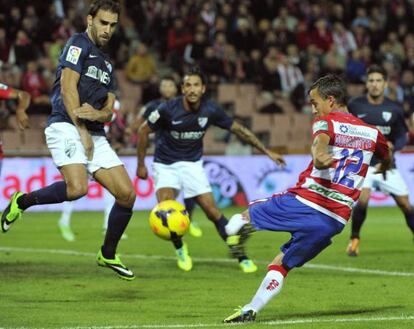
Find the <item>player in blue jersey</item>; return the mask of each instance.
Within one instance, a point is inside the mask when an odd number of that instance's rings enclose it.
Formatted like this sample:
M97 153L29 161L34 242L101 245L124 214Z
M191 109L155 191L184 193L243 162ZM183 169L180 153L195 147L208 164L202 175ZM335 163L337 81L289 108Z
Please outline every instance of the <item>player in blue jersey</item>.
M366 84L367 90L367 94L353 99L349 102L348 107L350 112L365 122L375 126L383 133L387 140L390 149L394 152L401 150L407 144L407 135L408 129L405 122L404 115L404 111L401 105L391 100L384 95L385 89L387 86L387 73L383 67L376 65L372 65L367 70L367 79ZM362 191L358 202L354 208L352 216L352 221L351 238L347 248L347 252L349 256L358 256L360 243L360 231L367 215L367 209L372 189L378 189L383 192L392 196L396 203L403 213L405 217L406 223L414 236L414 212L409 200L408 188L395 164L387 171L385 176L375 175L376 168L379 162L375 156L370 164L366 178L362 187Z
M134 128L137 129L147 120L151 112L157 109L159 105L177 96L178 89L175 80L172 76L166 76L161 79L159 87L159 91L161 95L161 98L151 101L144 105L139 112L137 120L134 124ZM202 231L197 222L192 218L192 214L195 207L195 202L194 198L185 198L184 201L185 206L190 218L189 232L192 236L197 237L202 237Z
M115 202L109 217L108 229L102 246L97 255L97 265L111 268L122 278L128 280L134 279L134 274L121 261L116 253L118 243L132 215L132 210L136 196L130 179L122 163L105 138L104 123L111 121L113 105L115 101L113 67L103 49L109 41L117 25L120 12L120 4L113 0L95 0L91 4L87 18L87 32L76 34L69 39L60 56L51 100L52 112L48 120L48 125L45 131L47 144L55 164L63 176L64 180L27 194L16 192L2 215L1 224L3 232L7 232L27 208L35 205L61 203L65 201L78 199L87 194L89 173L114 196Z
M229 130L267 155L278 164L283 164L284 160L280 155L269 150L262 144L252 132L232 119L215 103L203 97L206 90L204 75L196 68L188 72L183 78L182 89L183 95L162 104L148 116L148 120L141 125L139 133L137 175L144 180L149 176L145 163L146 149L148 142L148 135L152 132L156 132L156 143L153 167L156 193L158 201L175 199L178 191L182 190L185 198L193 197L208 217L215 225L220 236L225 242L228 236L225 230L227 220L218 208L214 200L210 185L202 166L203 136L210 125L215 125ZM179 237L173 240L176 250L177 264L180 269L189 272L192 268L192 261L187 247ZM243 250L235 250L229 245L233 257L238 258L242 271L248 273L257 271L257 267L245 254Z

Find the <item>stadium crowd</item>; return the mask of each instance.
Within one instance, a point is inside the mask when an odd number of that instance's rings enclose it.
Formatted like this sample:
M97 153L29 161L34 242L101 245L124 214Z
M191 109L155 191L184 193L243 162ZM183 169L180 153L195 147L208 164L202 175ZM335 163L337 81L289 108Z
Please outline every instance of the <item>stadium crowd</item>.
M122 0L123 12L120 26L109 44L108 51L120 76L119 83L131 83L142 91L135 104L126 110L117 122L116 139L129 145L135 143L134 134L128 128L140 106L158 96L158 83L161 76L167 73L179 76L190 66L198 64L207 76L213 95L219 85L225 83L241 83L254 84L258 87L262 113L281 113L285 111L284 104L288 104L298 113L309 111L306 92L311 82L323 74L336 73L344 75L351 85L363 85L366 68L373 63L381 64L387 70L390 82L387 91L389 97L402 103L408 119L414 107L414 0L363 1L359 0L330 1L290 0L282 1L226 0L165 0ZM82 18L88 6L87 1L69 0L20 1L0 0L0 81L31 93L32 101L29 113L48 113L50 109L49 95L53 84L58 58L64 44L73 33L83 31L86 25ZM8 105L2 104L0 108L2 118L9 116Z

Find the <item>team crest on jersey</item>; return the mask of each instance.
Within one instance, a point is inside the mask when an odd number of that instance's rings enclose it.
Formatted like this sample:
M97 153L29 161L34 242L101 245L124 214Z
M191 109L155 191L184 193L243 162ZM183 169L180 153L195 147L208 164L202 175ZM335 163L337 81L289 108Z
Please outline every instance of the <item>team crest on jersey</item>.
M199 126L203 128L207 125L208 119L207 117L199 117L198 120L198 124L201 125Z
M392 113L390 112L382 112L382 118L387 122L391 119L392 115Z
M72 140L66 140L65 143L65 149L64 151L66 155L68 158L72 158L75 153L76 149L76 145L74 141Z
M81 54L82 50L80 47L78 47L71 45L73 46L70 46L66 56L66 61L67 61L75 65L77 64Z
M105 63L107 67L109 72L112 72L112 67L111 63L105 60Z

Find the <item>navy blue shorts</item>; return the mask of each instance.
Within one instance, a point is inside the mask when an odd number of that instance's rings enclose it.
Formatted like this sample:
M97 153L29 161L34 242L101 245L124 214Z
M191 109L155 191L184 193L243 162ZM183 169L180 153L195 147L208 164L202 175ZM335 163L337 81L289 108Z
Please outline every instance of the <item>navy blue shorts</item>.
M299 267L316 256L324 249L332 243L331 238L342 231L345 225L334 219L304 204L295 198L294 193L284 193L275 195L267 199L259 200L252 202L249 206L249 212L252 224L256 230L281 231L291 233L291 239L279 249L284 253L283 261L283 265L289 268Z

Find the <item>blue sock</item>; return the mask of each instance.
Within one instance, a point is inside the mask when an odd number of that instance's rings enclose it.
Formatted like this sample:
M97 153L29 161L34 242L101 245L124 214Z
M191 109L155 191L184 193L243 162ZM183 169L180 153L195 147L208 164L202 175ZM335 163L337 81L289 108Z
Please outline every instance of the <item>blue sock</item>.
M225 218L222 214L219 220L214 222L214 223L219 234L225 242L228 236L226 232L225 227L227 225L228 221L226 217Z
M187 198L189 199L184 199L184 204L187 211L189 215L190 221L192 218L192 214L195 207L196 203L194 198Z
M51 204L61 203L68 200L67 193L66 181L61 181L52 184L48 186L32 192L23 195L17 199L17 203L20 209L25 210L30 207L34 205Z
M118 243L128 224L132 215L132 208L127 208L120 205L115 202L115 203L110 212L108 222L108 226L105 237L104 243L101 250L104 257L111 259L115 258L115 254Z
M407 226L409 227L413 235L414 233L414 211L411 209L412 210L407 213L404 213L406 221Z

